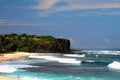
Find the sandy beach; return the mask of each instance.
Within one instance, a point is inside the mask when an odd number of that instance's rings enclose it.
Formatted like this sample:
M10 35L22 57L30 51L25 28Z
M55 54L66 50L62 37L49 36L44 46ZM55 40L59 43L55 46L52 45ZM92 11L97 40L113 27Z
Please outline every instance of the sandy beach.
M0 76L0 80L20 80L17 78L12 78L8 77Z
M32 55L34 54L23 52L15 52L11 54L8 53L4 54L3 53L0 57L0 62L5 61L10 61L22 58L27 57L31 55Z
M27 57L33 55L45 56L56 55L60 55L60 53L35 53L21 52L15 52L13 53L12 53L8 54L10 53L2 54L0 56L0 62L6 61L10 61L19 59ZM0 76L0 80L20 80L17 78L13 78L2 76Z
M35 53L21 52L15 52L11 54L8 53L4 54L3 53L0 57L0 62L5 61L10 61L23 58L33 55L45 56L56 55L62 55L59 53Z

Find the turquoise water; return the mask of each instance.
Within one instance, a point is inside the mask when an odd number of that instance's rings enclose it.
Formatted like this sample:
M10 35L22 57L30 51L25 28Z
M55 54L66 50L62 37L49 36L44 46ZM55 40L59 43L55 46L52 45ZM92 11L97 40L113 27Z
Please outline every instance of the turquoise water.
M118 51L116 56L116 50L115 53L114 51L115 55L111 54L107 54L110 52L106 52L108 53L106 54L101 53L101 51L98 51L96 54L93 50L93 53L87 54L85 56L77 57L76 55L68 56L61 55L59 56L51 56L43 57L25 58L20 60L12 61L8 62L0 63L0 67L7 66L4 68L9 68L17 69L16 71L8 73L6 73L10 71L9 70L3 73L0 73L0 75L8 76L12 77L16 77L20 79L21 80L120 80L120 69L112 69L107 66L112 63L114 62L112 61L116 61L120 62L120 56ZM114 65L119 67L119 63L118 65ZM61 62L60 60L65 60ZM82 61L81 62L81 63L78 62ZM100 53L102 54L97 54ZM0 72L2 71L1 69ZM79 55L78 53L77 55ZM112 52L113 54L113 51Z

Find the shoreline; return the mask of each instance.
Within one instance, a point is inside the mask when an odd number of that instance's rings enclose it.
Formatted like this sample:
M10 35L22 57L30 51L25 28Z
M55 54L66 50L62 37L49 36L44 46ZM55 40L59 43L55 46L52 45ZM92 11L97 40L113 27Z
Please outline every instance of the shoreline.
M27 57L31 55L34 55L29 53L23 52L14 52L11 54L7 53L3 54L1 52L2 55L0 57L0 62L9 61L10 61L23 58Z
M14 52L11 54L7 53L3 54L1 52L2 55L0 57L0 62L9 61L13 61L14 60L23 58L34 55L35 57L35 55L38 56L50 56L57 55L61 55L61 53L35 53L21 52Z
M61 55L61 53L35 53L21 52L14 52L11 54L12 53L8 53L2 54L1 52L0 59L0 63L4 62L5 61L11 61L24 58L30 56L34 56L32 55L36 56L34 55L38 56L36 55L41 56L50 56L57 55ZM19 78L15 77L17 78L11 77L9 77L0 75L0 80L19 80Z
M0 59L0 63L4 62L5 61L11 61L23 58L27 57L31 55L34 55L29 53L23 52L13 52L12 54L10 53L6 53L2 54L1 52ZM0 80L19 80L19 78L15 77L11 77L0 75Z

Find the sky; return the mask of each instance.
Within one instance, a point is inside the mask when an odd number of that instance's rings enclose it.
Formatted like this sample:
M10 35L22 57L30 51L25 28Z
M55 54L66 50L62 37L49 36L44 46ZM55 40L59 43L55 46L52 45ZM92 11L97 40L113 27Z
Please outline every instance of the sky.
M90 48L94 48L94 49L98 48L102 49L106 48L110 49L111 48L119 48L120 50L120 0L0 0L0 34L4 34L15 33L20 34L24 33L28 34L45 35L51 35L57 38L65 38L70 40L71 42L71 48L77 49Z

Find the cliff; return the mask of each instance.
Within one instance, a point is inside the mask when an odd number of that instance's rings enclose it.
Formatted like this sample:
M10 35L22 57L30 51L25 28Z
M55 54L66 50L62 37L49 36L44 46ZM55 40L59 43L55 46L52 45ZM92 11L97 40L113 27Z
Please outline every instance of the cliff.
M52 36L44 36L30 35L24 34L20 35L12 33L13 34L0 35L0 52L8 52L21 51L33 53L69 53L71 51L70 48L70 40L66 39L59 38L55 38Z

